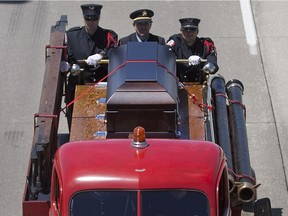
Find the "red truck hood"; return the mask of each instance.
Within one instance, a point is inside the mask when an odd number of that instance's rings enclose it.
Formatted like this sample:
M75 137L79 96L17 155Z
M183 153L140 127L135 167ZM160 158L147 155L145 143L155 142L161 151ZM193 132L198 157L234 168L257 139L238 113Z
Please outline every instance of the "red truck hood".
M109 140L89 141L75 142L67 143L60 147L55 156L55 164L57 168L59 178L63 185L63 190L68 197L78 191L90 189L142 189L165 188L188 188L200 190L207 193L215 193L215 186L220 167L224 159L224 155L221 149L218 145L204 141L181 140L169 139L146 139L149 145L147 148L139 150L131 147L131 139L111 139Z

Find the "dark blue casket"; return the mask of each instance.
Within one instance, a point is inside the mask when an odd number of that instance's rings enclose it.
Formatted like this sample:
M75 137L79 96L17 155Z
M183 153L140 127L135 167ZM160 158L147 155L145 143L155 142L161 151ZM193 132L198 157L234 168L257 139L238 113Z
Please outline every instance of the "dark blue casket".
M175 55L171 52L167 46L160 45L155 42L147 42L143 43L135 42L130 42L126 45L123 45L111 51L109 55L109 71L114 73L108 77L106 102L107 108L106 118L107 120L107 138L122 137L127 138L133 131L134 127L141 126L145 128L147 137L176 137L177 127L177 89L176 70Z

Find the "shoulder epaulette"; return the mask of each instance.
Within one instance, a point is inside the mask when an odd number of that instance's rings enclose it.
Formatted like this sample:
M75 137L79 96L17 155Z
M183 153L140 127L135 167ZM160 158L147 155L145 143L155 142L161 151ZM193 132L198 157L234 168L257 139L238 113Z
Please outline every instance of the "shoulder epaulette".
M110 29L103 29L104 31L109 32L113 35L117 35L116 32Z
M205 41L211 42L214 43L212 39L209 37L203 37L199 39L204 42Z

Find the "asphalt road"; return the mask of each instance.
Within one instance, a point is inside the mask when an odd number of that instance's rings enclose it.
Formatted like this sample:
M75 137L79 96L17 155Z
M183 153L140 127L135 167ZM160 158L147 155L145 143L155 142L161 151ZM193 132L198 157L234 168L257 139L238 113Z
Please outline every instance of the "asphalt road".
M247 110L247 125L251 162L256 172L257 180L261 185L258 190L258 197L270 197L274 216L288 215L288 193L287 189L288 157L288 147L286 141L288 137L288 94L287 52L288 42L287 1L251 1L251 12L244 1L173 1L167 1L102 1L103 7L100 26L115 30L121 37L133 32L133 27L128 15L134 10L141 8L149 8L155 11L154 21L151 32L163 36L166 40L171 35L179 31L179 18L188 17L197 17L201 19L199 36L210 36L214 41L217 48L220 69L219 73L224 76L227 81L233 78L241 80L245 86L243 99ZM19 216L23 214L21 204L33 133L33 116L38 110L44 70L44 47L49 43L50 29L62 15L68 15L68 28L75 26L82 25L82 18L80 8L81 1L35 1L17 2L8 1L0 3L1 25L0 38L0 87L1 91L0 114L0 216Z

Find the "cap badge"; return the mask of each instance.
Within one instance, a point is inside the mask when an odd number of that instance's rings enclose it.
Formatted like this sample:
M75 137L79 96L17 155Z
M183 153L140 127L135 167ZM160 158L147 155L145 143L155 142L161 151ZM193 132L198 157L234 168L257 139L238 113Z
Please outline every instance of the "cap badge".
M147 11L144 10L142 13L142 16L145 17L147 16Z
M90 11L91 10L94 10L96 8L93 6L89 6Z

